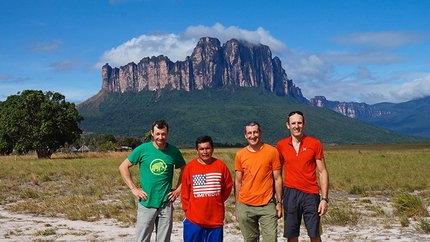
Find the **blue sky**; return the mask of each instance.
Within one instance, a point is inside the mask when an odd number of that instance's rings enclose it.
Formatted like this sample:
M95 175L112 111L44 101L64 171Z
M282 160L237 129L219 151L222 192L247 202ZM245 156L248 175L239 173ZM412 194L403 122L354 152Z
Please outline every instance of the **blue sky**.
M95 95L101 88L101 66L107 63L116 68L132 61L136 63L144 57L163 54L173 61L182 61L191 54L199 38L206 36L217 37L223 44L232 37L269 45L273 55L280 58L288 76L302 91L304 96L309 99L320 94L330 100L364 102L371 104L383 102L397 103L430 95L430 1L386 0L341 0L321 1L299 0L231 1L221 0L214 1L194 0L32 0L9 1L0 2L0 102L9 96L28 89L60 92L70 101L79 103Z

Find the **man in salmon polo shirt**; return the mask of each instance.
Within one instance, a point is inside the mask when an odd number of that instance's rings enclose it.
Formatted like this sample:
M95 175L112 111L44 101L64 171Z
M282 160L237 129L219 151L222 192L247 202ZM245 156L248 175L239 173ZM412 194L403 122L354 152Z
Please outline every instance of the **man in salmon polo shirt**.
M185 167L182 178L182 193L181 197L182 205L186 217L183 222L183 241L190 242L223 242L223 228L225 212L224 202L228 199L231 193L233 184L232 177L230 171L224 162L212 156L214 150L212 138L209 136L202 136L196 139L196 149L198 157L190 161Z
M262 131L258 122L250 122L245 125L244 135L249 144L237 152L235 159L235 174L236 172L235 182L236 216L239 222L239 226L245 242L258 242L260 238L260 229L262 236L263 242L277 242L277 221L282 215L282 185L281 164L279 154L275 147L261 141Z
M323 148L320 141L304 134L304 129L306 125L304 114L300 111L294 111L289 113L286 125L292 135L279 141L276 147L280 154L284 169L284 189L283 193L284 197L283 201L284 211L284 237L288 238L287 242L296 242L300 233L300 224L303 217L311 242L317 242L321 241L320 226L320 219L327 211L329 199L328 197L329 177L324 158ZM316 171L319 175L320 187L318 187ZM321 191L321 200L320 197L320 189Z

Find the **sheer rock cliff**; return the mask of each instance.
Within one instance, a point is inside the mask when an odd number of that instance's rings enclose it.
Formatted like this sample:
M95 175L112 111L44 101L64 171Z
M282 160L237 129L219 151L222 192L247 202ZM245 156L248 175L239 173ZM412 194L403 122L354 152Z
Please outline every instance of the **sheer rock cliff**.
M279 96L289 95L303 102L308 102L303 96L301 90L288 77L278 57L273 58L269 47L261 44L257 45L235 39L231 39L221 46L219 39L208 37L203 37L198 42L192 54L183 61L172 62L168 57L162 55L155 57L145 57L138 63L131 62L124 66L112 68L107 62L102 68L102 90L109 92L138 92L142 90L156 91L162 89L187 91L206 88L218 88L228 85L234 85L246 87L261 87L275 93Z

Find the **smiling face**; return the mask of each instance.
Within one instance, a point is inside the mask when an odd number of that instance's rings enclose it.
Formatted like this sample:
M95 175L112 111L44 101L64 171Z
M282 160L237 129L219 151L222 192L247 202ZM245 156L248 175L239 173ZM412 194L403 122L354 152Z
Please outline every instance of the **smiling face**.
M168 134L168 132L167 127L161 128L161 129L156 126L154 126L153 131L151 131L154 141L154 146L159 149L163 149L167 146L166 145Z
M287 123L286 124L287 127L290 131L292 136L298 139L302 139L301 138L304 134L304 129L306 125L306 121L305 123L304 118L302 115L296 113L290 116Z
M258 125L253 125L251 126L246 126L245 129L245 133L244 135L250 146L256 146L260 144L260 140L262 133Z
M214 150L210 143L211 142L205 142L203 143L199 143L197 146L197 154L199 159L203 162L207 164L211 163L212 161L212 155Z

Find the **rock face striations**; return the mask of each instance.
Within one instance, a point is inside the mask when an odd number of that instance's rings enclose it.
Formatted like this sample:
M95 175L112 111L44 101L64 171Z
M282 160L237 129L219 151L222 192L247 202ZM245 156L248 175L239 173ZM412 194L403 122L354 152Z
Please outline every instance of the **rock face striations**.
M102 89L109 92L138 92L142 90L149 90L153 91L162 89L187 91L208 88L219 88L228 85L234 85L246 87L261 87L275 93L279 96L290 95L303 102L308 102L303 96L300 89L289 79L278 57L273 58L270 48L264 44L256 45L235 39L231 39L221 46L220 42L217 38L205 37L200 39L192 54L183 61L171 62L168 57L161 55L157 57L145 57L137 64L132 62L124 66L113 68L106 63L102 68Z
M365 103L349 102L329 101L323 96L317 96L309 100L309 105L312 106L328 108L351 118L360 119L372 117L379 117L385 115L392 114L393 111L386 109L382 109L374 105L370 105Z
M391 110L384 110L375 106L363 103L330 101L323 96L317 96L308 100L303 96L300 88L296 86L288 77L278 57L273 58L269 47L261 44L257 45L235 39L231 39L221 46L219 39L208 37L203 37L198 42L191 56L187 56L184 61L173 62L167 57L162 55L142 58L138 64L132 62L124 66L112 68L108 63L102 67L102 90L109 92L138 92L144 90L156 91L161 89L190 91L208 88L220 88L227 85L246 87L260 87L275 93L279 96L289 95L306 104L312 106L328 108L351 118L361 119L371 117L377 117L390 114Z

